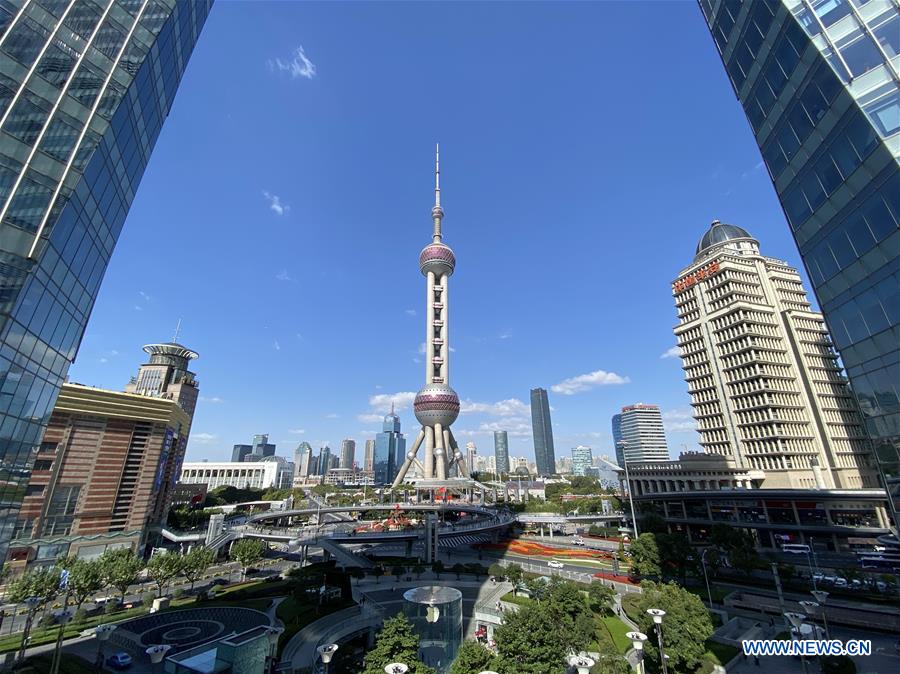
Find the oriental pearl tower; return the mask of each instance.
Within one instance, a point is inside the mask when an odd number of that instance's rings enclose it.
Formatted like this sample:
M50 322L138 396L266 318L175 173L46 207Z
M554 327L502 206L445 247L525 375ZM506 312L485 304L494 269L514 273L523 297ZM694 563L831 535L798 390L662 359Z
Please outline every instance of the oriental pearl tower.
M420 252L419 265L426 283L425 384L416 395L414 402L414 413L422 426L393 483L393 487L400 486L414 464L420 477L411 479L418 486L452 486L453 477L464 479L459 481L471 485L462 452L458 448L450 427L457 418L460 410L459 396L449 385L449 310L448 284L455 267L455 257L452 249L442 242L442 221L444 214L440 201L439 148L436 148L435 181L435 203L431 211L433 223L432 241ZM424 441L424 460L420 462L416 455Z

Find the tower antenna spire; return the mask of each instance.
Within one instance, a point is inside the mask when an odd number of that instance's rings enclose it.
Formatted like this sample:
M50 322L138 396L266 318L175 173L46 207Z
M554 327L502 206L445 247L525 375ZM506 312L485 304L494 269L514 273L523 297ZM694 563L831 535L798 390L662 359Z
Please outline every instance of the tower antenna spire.
M441 225L441 221L444 215L440 200L440 181L439 158L439 144L436 142L435 175L435 203L432 209L432 216L434 225L433 236L433 243L440 243L442 238Z
M179 335L180 335L182 319L180 317L177 322L177 324L175 332L173 338L173 343L177 343Z

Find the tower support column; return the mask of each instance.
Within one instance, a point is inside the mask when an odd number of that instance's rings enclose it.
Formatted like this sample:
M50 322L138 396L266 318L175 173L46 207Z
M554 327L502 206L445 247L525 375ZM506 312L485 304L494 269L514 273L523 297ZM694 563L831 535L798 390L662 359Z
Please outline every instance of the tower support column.
M434 467L434 450L435 442L434 429L429 426L424 427L425 437L425 460L424 464L425 472L424 478L429 479L434 477L433 469Z

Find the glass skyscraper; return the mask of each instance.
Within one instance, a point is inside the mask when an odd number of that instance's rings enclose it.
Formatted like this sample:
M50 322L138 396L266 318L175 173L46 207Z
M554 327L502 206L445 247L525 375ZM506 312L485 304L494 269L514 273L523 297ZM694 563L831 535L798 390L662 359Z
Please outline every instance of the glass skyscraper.
M900 170L900 10L893 0L762 0L742 3L738 0L700 0L700 5L737 96L742 103L859 404L891 495L895 514L900 506Z
M0 559L4 559L31 469L58 392L77 351L109 259L146 166L212 1L138 0L0 0L0 486Z
M399 416L392 412L384 417L383 432L376 434L373 463L374 475L375 484L390 484L394 479L405 458L406 450L406 441L401 433Z
M536 467L538 476L547 476L557 473L548 396L546 389L538 388L530 390L530 397L532 421L532 427Z
M615 414L612 418L612 433L616 459L617 464L621 467L624 467L624 448L622 430L621 426L622 422L622 414Z
M494 431L494 439L495 461L496 472L502 474L510 472L508 445L508 435L507 431Z

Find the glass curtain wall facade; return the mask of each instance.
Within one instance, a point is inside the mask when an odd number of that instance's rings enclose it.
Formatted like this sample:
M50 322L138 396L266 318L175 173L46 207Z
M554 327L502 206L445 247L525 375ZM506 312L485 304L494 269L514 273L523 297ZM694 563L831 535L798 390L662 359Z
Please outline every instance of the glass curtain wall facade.
M556 463L547 390L540 388L530 390L533 439L537 473L540 476L547 476L556 473Z
M743 106L854 391L892 497L895 518L900 505L900 169L900 10L894 0L700 0L700 5L735 92Z
M41 438L62 383L78 348L103 275L149 158L212 1L138 0L0 0L0 479L0 559L4 558Z
M496 472L502 474L508 474L510 470L508 444L508 435L507 431L494 431L494 440L495 460Z
M617 464L621 467L624 467L624 450L622 430L621 428L622 422L622 414L616 414L612 416L612 434Z
M376 434L373 462L374 478L376 484L391 484L405 459L406 447L406 441L401 432L400 418L392 412L384 417L383 432Z

